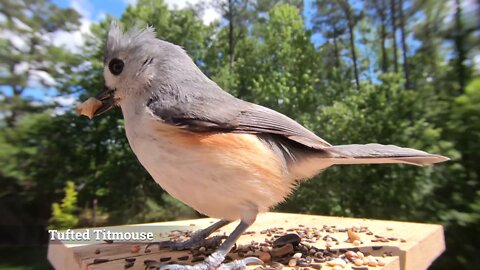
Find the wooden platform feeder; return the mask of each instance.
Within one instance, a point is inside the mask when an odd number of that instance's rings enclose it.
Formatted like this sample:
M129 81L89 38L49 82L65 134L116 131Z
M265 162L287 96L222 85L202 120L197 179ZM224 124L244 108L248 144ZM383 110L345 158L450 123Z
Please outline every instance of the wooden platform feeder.
M252 242L268 254L273 248L266 243L288 233L295 233L303 236L301 244L296 247L297 251L293 251L281 258L284 262L289 260L301 247L312 251L320 251L335 258L345 256L346 251L360 252L365 256L370 255L384 262L385 266L356 266L350 262L345 267L329 265L328 261L324 262L313 261L314 255L310 254L311 260L315 267L323 270L338 269L416 270L427 269L430 265L445 249L444 235L442 226L438 225L389 221L320 216L277 213L268 213L259 215L254 225L237 242L237 251L230 253L233 259L243 256L258 256L262 251L258 250L246 252L240 249L248 249ZM145 251L146 244L135 242L109 242L93 239L80 242L54 239L49 242L48 259L54 268L58 270L97 270L124 269L141 270L145 269L144 260L157 260L171 258L167 262L175 261L183 263L189 263L193 257L192 251L177 251L159 250L155 247ZM169 236L181 234L186 231L194 231L206 227L217 220L214 219L198 219L181 221L130 225L100 228L78 229L74 231L82 233L86 231L91 232L95 229L111 231L136 232L140 231L153 233L155 240L168 240ZM228 234L233 230L237 223L232 223L214 234ZM360 239L354 243L348 237L348 230L354 231ZM305 269L305 267L296 266L287 268ZM249 266L251 270L260 266ZM303 253L303 258L310 256Z

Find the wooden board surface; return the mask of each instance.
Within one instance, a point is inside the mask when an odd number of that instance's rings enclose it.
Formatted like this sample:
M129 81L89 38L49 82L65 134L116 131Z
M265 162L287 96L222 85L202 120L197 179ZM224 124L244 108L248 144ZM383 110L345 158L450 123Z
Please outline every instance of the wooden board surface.
M258 216L257 220L249 230L251 234L244 235L238 240L237 245L247 245L253 241L264 242L267 237L265 230L273 228L282 228L285 233L292 228L331 228L321 232L323 237L327 235L337 240L330 249L335 251L357 247L361 252L370 254L376 257L381 257L385 254L391 254L384 258L386 265L382 267L372 267L368 269L397 270L417 270L426 269L445 249L443 229L440 225L387 221L333 217L276 213L266 213ZM135 247L139 243L106 243L102 240L98 240L92 239L84 242L59 240L50 240L48 255L48 259L55 269L90 270L125 269L126 258L136 258L135 263L129 269L145 269L144 260L159 260L159 258L168 256L175 260L179 257L186 255L189 251L181 251L175 252L151 248L151 252L145 253L145 244L140 244L140 251L136 252ZM206 227L216 221L215 219L198 219L181 221L108 227L100 228L114 231L135 232L144 231L152 232L155 236L155 240L167 240L169 232L176 230L184 231L189 230L194 231ZM355 246L347 241L348 237L344 229L367 227L371 235L364 233L359 233L362 242L359 246ZM228 234L233 230L237 223L232 223L215 234ZM306 244L322 249L326 248L326 241L319 239L313 243ZM323 262L323 269L333 269ZM378 242L378 236L382 236L385 242ZM109 260L107 262L97 263L99 259ZM77 232L84 232L88 229L78 229ZM391 238L387 242L385 238ZM89 232L94 229L90 227Z

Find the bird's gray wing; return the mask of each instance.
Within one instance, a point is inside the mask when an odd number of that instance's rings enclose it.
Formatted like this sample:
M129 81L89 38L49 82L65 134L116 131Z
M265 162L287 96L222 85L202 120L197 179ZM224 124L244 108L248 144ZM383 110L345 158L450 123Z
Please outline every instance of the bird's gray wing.
M167 123L185 128L194 132L226 132L239 133L270 134L280 135L293 141L314 149L321 149L332 146L330 144L287 116L262 106L240 100L232 97L228 98L209 98L202 100L195 100L195 102L176 102L173 104L160 100L151 99L147 105L154 116Z

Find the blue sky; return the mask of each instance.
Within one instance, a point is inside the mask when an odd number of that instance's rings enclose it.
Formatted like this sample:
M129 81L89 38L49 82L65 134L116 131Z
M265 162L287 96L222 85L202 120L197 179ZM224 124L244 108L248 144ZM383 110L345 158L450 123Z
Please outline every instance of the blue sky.
M60 7L72 7L76 9L79 7L86 11L91 12L91 19L96 20L102 18L103 14L107 13L115 16L119 17L125 9L129 1L123 0L81 0L77 1L67 0L53 0L54 3Z
M80 30L73 33L59 32L52 35L52 39L55 44L63 46L74 51L78 50L82 46L83 38L83 34L89 31L91 24L103 20L106 14L109 14L119 18L126 8L128 4L135 4L136 0L51 0L58 6L64 8L69 7L75 9L82 17ZM54 88L46 89L37 82L38 78L32 78L26 91L25 95L38 100L54 100L58 99L57 94ZM200 0L163 0L171 8L182 8L189 4L194 4L200 2ZM312 4L313 0L304 0L304 10L305 24L307 28L311 28L311 23L309 18L313 15ZM206 23L221 18L220 14L213 8L207 8L204 12L202 19ZM317 44L325 42L320 35L315 35L313 41ZM65 104L73 102L75 100L71 97L60 101ZM4 87L0 87L0 90L8 95L11 90ZM203 2L211 2L214 0L207 0ZM48 73L43 75L49 77Z
M103 18L105 14L110 14L116 17L120 17L123 12L126 8L128 4L133 4L137 1L133 0L61 0L53 0L54 3L61 7L72 7L78 11L84 16L88 17L89 20L96 21ZM184 7L188 3L195 3L200 1L198 0L163 0L171 7L177 6L180 7ZM312 15L312 4L313 0L304 0L304 16L309 19ZM311 27L311 24L309 20L306 20L305 24L307 27ZM218 14L213 15L218 19ZM212 0L208 0L205 2L209 2ZM214 13L210 10L210 14Z
M55 44L68 48L74 51L79 49L82 45L84 34L89 31L91 24L103 20L106 14L109 14L119 18L126 8L128 4L135 4L136 0L51 0L60 7L71 7L82 15L80 30L73 33L61 32L52 35L52 39ZM47 91L37 83L36 84L34 79L26 94L36 99L42 100L55 98L55 92L53 88ZM316 14L312 4L313 0L304 0L304 8L303 15L306 28L311 29L312 25L311 18ZM186 7L187 3L194 4L202 0L163 0L171 8L181 8ZM221 18L220 14L213 8L211 7L205 10L202 18L205 23ZM356 47L360 55L370 58L371 61L375 61L376 55L375 51L367 51L360 44ZM313 43L318 46L326 41L320 34L315 34L312 38ZM410 35L407 40L411 51L414 51L418 46ZM364 71L364 74L374 80L376 76L374 70ZM361 10L361 1L354 1L354 5ZM8 94L9 90L0 86L0 90ZM211 2L215 0L204 0L204 2ZM356 39L360 39L360 35L357 35ZM465 2L471 2L475 0L468 0ZM477 62L480 62L480 57L478 57ZM48 77L48 73L43 75ZM347 56L346 60L350 60Z
M55 4L61 7L70 7L75 9L82 15L83 19L84 30L86 30L92 22L97 22L105 18L106 13L119 18L126 8L128 4L135 4L137 0L52 0ZM305 19L305 25L307 29L311 29L312 26L311 19L315 12L313 5L314 0L304 0L304 8L303 15ZM171 8L182 8L189 4L199 3L201 0L162 0ZM205 10L202 18L205 23L221 18L221 15L212 7L210 7ZM63 45L72 47L71 43L77 44L81 43L81 37L78 35L72 38L70 35L65 35L65 37L59 38L65 41ZM320 34L316 34L312 37L312 41L317 45L324 43L325 41ZM212 2L215 0L202 0L206 3Z

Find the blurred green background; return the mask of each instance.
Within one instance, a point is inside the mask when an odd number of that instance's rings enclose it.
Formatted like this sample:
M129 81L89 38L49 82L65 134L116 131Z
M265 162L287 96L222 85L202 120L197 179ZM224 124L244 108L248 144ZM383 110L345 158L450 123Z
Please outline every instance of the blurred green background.
M310 181L301 184L293 196L277 207L276 211L438 223L445 226L447 250L430 269L469 269L480 264L480 79L480 2L472 0L319 0L315 1L233 0L214 0L173 8L163 1L135 0L120 12L119 20L128 27L135 22L155 26L158 37L183 46L207 75L237 97L273 108L295 119L332 144L365 143L374 142L412 147L450 157L452 161L431 167L421 168L402 165L346 166L332 168ZM47 228L64 228L148 222L200 217L198 213L169 196L147 174L131 151L125 136L121 114L118 109L92 121L74 114L74 105L102 89L103 47L111 16L107 13L87 24L76 1L70 1L72 8L47 0L2 0L0 6L0 269L50 269L46 258ZM204 17L207 10L214 10L220 17L205 24ZM80 38L82 46L69 46ZM55 40L59 33L64 37L62 43Z

